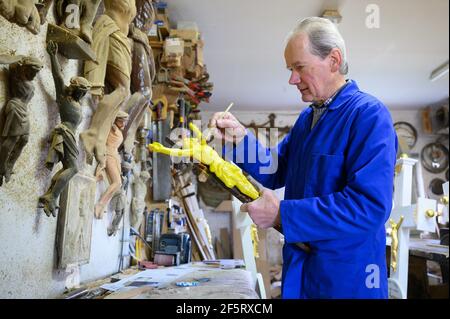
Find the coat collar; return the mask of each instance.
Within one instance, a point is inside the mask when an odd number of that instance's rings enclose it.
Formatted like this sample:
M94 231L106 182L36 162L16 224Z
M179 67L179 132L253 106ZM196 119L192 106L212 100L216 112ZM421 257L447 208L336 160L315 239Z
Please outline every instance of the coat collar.
M339 108L347 102L353 95L359 91L359 88L354 80L349 79L345 86L339 94L338 94L327 108L330 110L334 110ZM306 116L313 112L313 107L312 109L311 105L305 109L304 111Z
M349 79L348 82L339 94L335 98L328 108L331 110L334 110L339 108L347 102L353 95L359 91L359 88L354 80Z

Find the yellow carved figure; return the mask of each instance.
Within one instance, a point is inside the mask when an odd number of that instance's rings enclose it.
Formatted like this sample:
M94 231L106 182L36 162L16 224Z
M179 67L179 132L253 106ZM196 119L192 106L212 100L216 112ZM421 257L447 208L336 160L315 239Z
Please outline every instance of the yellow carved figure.
M240 168L233 164L224 160L212 147L208 146L199 129L194 124L190 123L188 127L194 132L195 138L184 138L182 149L164 147L162 144L155 142L149 145L149 149L154 152L162 153L168 155L179 157L192 157L204 164L209 166L209 170L213 173L229 188L237 187L241 192L254 200L260 196L256 188L253 186L242 172Z
M392 255L391 253L392 258L391 262L391 266L394 272L396 271L397 267L398 247L399 243L398 236L398 231L404 219L404 215L403 217L402 215L398 223L395 223L393 219L390 219L389 223L390 223L392 231L391 233L392 241L391 245Z
M259 239L257 226L254 224L252 224L251 227L251 235L253 247L254 253L255 258L260 258L258 249Z

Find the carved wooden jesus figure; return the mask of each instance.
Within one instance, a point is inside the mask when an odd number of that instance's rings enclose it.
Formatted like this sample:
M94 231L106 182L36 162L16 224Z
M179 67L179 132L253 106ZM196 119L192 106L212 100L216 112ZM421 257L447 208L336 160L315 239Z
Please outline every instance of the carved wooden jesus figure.
M91 92L95 99L100 100L91 122L90 128L80 135L87 154L87 162L91 164L93 155L103 169L106 164L106 140L118 112L130 96L131 52L131 41L127 36L129 32L129 26L136 14L135 0L104 0L105 14L99 17L94 26L92 48L97 57L98 63L86 60L84 72L86 77L92 84L93 88ZM103 96L105 92L109 94Z
M78 127L82 120L82 113L80 101L87 93L90 88L90 83L85 79L81 77L76 77L72 78L68 87L65 86L62 73L61 68L56 56L58 47L53 41L48 42L47 50L51 59L52 72L56 90L56 100L59 108L61 123L52 132L52 140L46 163L46 166L50 169L60 161L63 165L62 169L58 171L52 179L51 184L48 190L44 195L40 197L39 202L43 208L47 216L52 215L56 217L57 200L59 196L68 184L71 178L78 173L77 158L79 153L76 140L76 132Z
M6 183L10 181L14 166L23 149L28 142L30 131L30 124L28 106L34 94L34 86L32 82L38 73L43 68L43 64L35 58L19 56L15 57L0 55L0 64L10 64L9 71L9 76L10 98L5 107L4 114L5 116L3 125L0 125L0 187L4 182Z
M128 116L127 112L120 111L117 115L114 123L111 128L107 139L106 148L106 162L105 171L109 181L109 185L106 191L102 195L95 207L95 216L97 219L101 219L105 210L115 193L119 191L122 184L121 173L121 158L118 150L123 141L123 135L122 131L125 127ZM99 177L103 169L99 164L96 175Z

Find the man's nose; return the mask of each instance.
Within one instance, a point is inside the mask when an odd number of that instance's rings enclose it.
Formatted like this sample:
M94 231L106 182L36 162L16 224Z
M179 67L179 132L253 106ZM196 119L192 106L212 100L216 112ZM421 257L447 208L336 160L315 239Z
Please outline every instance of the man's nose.
M300 77L298 73L299 72L293 71L291 71L291 75L289 79L289 84L294 85L296 85L300 83Z

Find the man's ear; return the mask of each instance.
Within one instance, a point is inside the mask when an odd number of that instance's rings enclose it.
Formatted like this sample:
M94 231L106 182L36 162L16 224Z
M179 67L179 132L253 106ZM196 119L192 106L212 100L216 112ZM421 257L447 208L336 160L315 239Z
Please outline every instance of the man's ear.
M342 56L340 50L336 48L333 48L330 53L329 55L330 59L330 63L331 71L334 72L338 72L342 63Z

